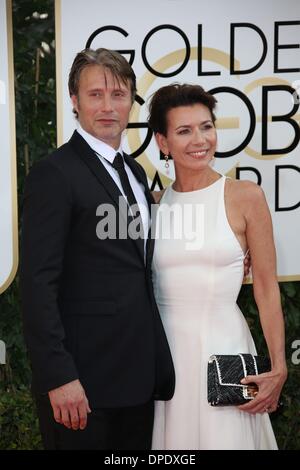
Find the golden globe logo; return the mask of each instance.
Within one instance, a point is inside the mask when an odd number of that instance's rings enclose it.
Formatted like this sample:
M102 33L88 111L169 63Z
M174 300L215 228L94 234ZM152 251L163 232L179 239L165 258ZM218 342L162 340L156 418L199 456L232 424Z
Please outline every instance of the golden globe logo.
M64 8L59 14L58 39L64 34L64 42L57 42L57 51L62 59L63 75L57 79L66 78L71 60L70 48L63 45L72 43L72 53L86 47L96 48L103 47L121 52L133 67L137 78L138 94L123 143L124 150L144 166L152 189L169 185L175 176L173 165L165 169L163 156L159 151L147 122L148 99L156 89L174 82L198 83L218 98L217 121L219 144L214 166L217 171L232 177L252 180L262 185L274 217L275 234L278 247L278 271L280 280L299 280L299 260L295 236L297 217L300 205L299 186L300 171L297 152L299 148L299 103L295 91L300 88L292 83L299 78L300 66L298 61L300 20L287 6L276 5L273 9L261 9L261 2L257 1L250 21L241 8L237 18L245 22L235 22L237 15L236 2L230 1L220 8L219 15L215 16L212 9L202 9L200 3L191 11L182 1L171 14L166 1L153 0L143 11L143 22L136 21L135 8L118 4L119 17L123 19L119 27L115 17L116 0L112 0L104 11L93 1L83 28L81 10ZM64 97L63 106L57 118L69 110L69 96L62 93L62 82L59 88ZM66 115L66 139L74 127L74 122ZM80 28L80 36L74 36L74 28Z
M299 105L295 100L290 104L290 98L294 96L294 82L292 86L287 80L277 77L262 77L249 82L241 89L234 87L234 80L230 86L215 87L209 90L220 99L220 95L226 94L237 101L238 116L226 117L219 117L216 124L219 130L231 131L238 130L244 137L237 136L238 140L230 150L216 152L216 157L220 159L235 157L232 163L227 163L226 174L239 179L243 171L251 172L258 184L262 183L263 175L260 168L260 162L276 160L283 158L297 147L300 138L298 122L300 117L297 113ZM130 118L135 124L129 124L128 141L132 156L139 155L138 160L143 166L149 178L152 182L152 190L157 185L161 188L169 185L173 179L164 170L157 155L158 151L151 141L152 137L148 130L143 142L141 138L141 122L146 115L142 116L144 100L136 102ZM300 206L300 200L293 200L287 204L280 202L279 185L280 178L288 174L292 177L299 172L299 168L294 165L274 165L267 170L274 175L274 193L275 211L295 210ZM152 69L159 70L161 74L175 65L183 63L186 52L183 48L161 58L152 65ZM292 139L287 142L284 134L278 148L271 148L269 135L274 121L280 123L291 129ZM229 69L230 56L223 51L210 48L202 48L202 59ZM155 88L157 77L147 70L143 76L139 79L137 87L140 94L146 99ZM269 107L273 108L276 102L278 93L283 94L285 103L289 106L288 113L277 112L274 118L269 112ZM198 51L196 47L190 49L190 61L198 60ZM253 164L241 165L246 156L254 159ZM239 68L239 61L235 59L235 69ZM254 95L261 93L259 100ZM226 140L235 142L234 137ZM240 153L244 151L244 156Z
M152 133L147 124L147 100L156 89L173 81L200 82L202 86L216 96L222 108L218 110L217 126L220 136L215 165L222 172L238 179L244 172L259 184L265 184L264 161L270 163L268 171L274 181L272 198L275 211L298 209L300 202L293 194L288 201L281 201L279 195L279 181L283 175L293 179L298 176L299 168L295 165L285 165L286 155L291 155L298 145L300 137L298 120L300 121L297 87L287 74L299 71L291 61L288 68L282 55L286 56L286 50L296 48L295 44L282 45L282 34L292 28L300 26L300 21L274 21L274 36L256 24L245 22L228 24L229 40L227 52L223 48L205 47L203 37L207 32L202 24L195 24L197 32L196 46L192 46L192 32L171 24L160 24L145 32L139 42L140 48L133 49L117 48L125 56L136 72L138 95L132 111L127 134L127 141L130 154L142 164L151 183L151 189L167 187L174 178L174 169L172 165L166 172L164 165L163 156L156 147ZM123 37L122 41L134 33L117 25L99 27L89 36L85 47L96 47L103 33ZM249 48L253 51L253 44L256 44L256 53L248 56ZM270 56L269 47L272 43L275 55ZM280 158L284 158L283 165L275 164ZM138 63L139 53L142 67ZM164 48L164 42L170 45ZM223 101L228 104L222 106Z

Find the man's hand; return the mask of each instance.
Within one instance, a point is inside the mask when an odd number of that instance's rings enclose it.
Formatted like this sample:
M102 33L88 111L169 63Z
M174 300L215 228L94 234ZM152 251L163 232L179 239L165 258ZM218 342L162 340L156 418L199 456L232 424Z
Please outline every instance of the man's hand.
M251 260L250 251L248 250L245 256L244 261L244 277L247 277L249 274L251 267Z
M67 428L75 430L81 429L82 430L86 427L87 421L87 413L91 412L85 392L79 380L75 380L48 392L49 397L53 411L55 421L66 426Z

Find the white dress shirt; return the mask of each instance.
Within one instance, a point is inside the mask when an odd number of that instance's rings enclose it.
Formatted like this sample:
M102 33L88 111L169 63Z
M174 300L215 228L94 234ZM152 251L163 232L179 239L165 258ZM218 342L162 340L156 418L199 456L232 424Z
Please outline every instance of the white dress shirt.
M116 150L107 144L94 137L83 129L78 122L77 131L87 143L95 152L99 159L114 181L123 195L125 196L119 176L118 172L112 165L117 152L123 154L121 144L118 150ZM138 204L142 219L144 234L145 234L144 247L144 256L146 252L147 235L149 230L149 211L147 201L145 195L145 189L142 183L138 181L124 159L124 164L127 175L135 197Z

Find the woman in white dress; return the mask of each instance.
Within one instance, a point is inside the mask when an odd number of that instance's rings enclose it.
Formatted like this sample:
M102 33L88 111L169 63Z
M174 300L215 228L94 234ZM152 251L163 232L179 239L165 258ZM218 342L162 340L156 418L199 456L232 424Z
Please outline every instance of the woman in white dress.
M159 148L167 157L171 155L174 161L176 178L173 184L166 189L161 198L156 221L156 237L153 261L153 275L154 291L173 357L176 376L176 387L173 399L168 402L156 402L152 449L278 449L268 414L277 409L280 393L287 376L284 339L284 324L276 273L276 259L270 214L262 189L252 182L231 180L213 170L210 164L216 150L217 140L214 111L216 99L197 85L182 85L174 84L160 89L153 95L150 105L149 123L154 132ZM247 324L236 302L243 278L243 261L248 248L251 253L254 294L271 361L271 371L257 376L248 376L244 383L256 382L259 390L255 398L242 406L211 407L207 400L207 362L212 354L257 353Z

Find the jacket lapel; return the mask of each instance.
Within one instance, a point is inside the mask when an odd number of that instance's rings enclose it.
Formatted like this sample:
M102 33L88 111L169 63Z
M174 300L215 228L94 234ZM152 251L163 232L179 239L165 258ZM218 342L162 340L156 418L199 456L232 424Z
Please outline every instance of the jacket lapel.
M113 180L95 153L92 149L79 134L75 131L70 139L70 143L77 154L84 163L84 164L88 166L90 170L95 176L99 182L104 188L119 209L119 197L122 195L118 187Z
M145 190L145 195L148 205L149 211L151 214L151 205L154 201L150 191L149 191L147 178L142 168L137 164L136 163L133 158L128 155L124 153L124 158L126 163L130 168L132 172L138 181L144 186Z
M134 158L124 153L123 152L124 159L126 163L129 167L139 183L141 183L144 187L144 193L147 201L150 217L151 215L151 204L153 199L149 190L148 185L147 179L143 169L135 162ZM137 243L138 241L140 252L141 250L144 258L144 240L142 239L137 239ZM148 241L148 237L147 235L146 248L146 262L147 260L147 251ZM150 221L150 227L151 225L151 219ZM150 234L150 229L149 232Z
M154 248L154 238L151 238L152 230L154 230L154 224L152 228L152 225L154 222L151 216L153 215L155 218L155 210L152 215L152 206L155 202L151 193L149 189L146 175L143 169L138 165L136 163L133 158L125 154L124 155L124 159L139 182L142 183L145 189L145 195L148 205L150 217L150 226L147 239L146 246L146 264L151 266Z
M128 208L127 203L120 204L120 198L124 198L118 187L91 147L86 142L76 130L74 132L69 142L76 153L82 161L86 164L113 201L115 206L122 216L127 225L128 233L130 234L130 217L128 217ZM142 253L139 245L139 240L136 240L130 235L131 240L135 245L144 262L144 250ZM136 176L139 181L141 180Z

